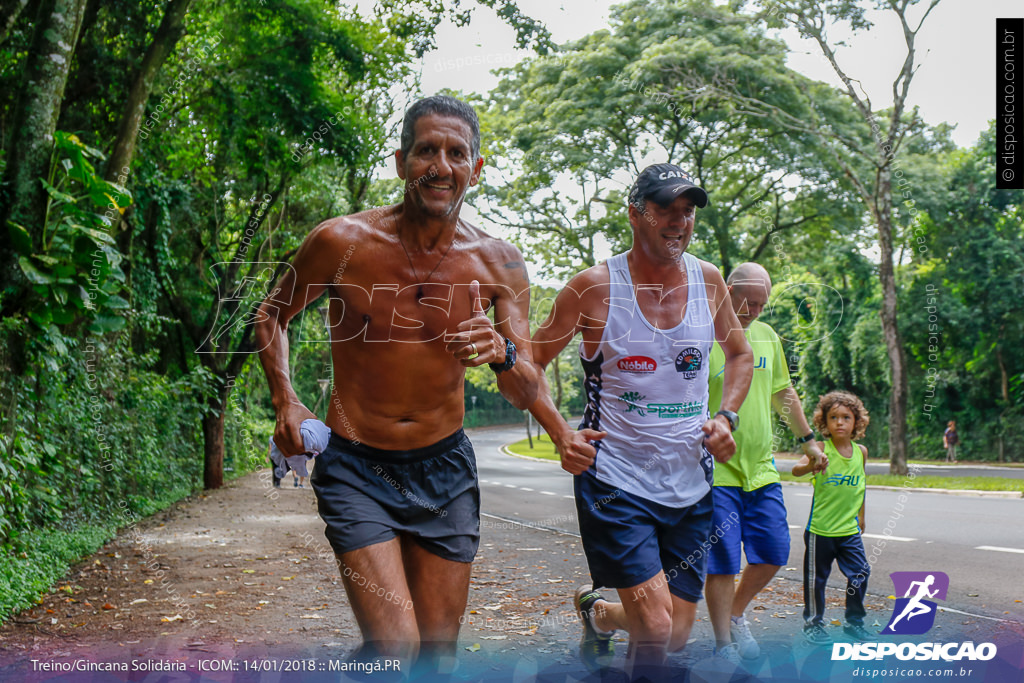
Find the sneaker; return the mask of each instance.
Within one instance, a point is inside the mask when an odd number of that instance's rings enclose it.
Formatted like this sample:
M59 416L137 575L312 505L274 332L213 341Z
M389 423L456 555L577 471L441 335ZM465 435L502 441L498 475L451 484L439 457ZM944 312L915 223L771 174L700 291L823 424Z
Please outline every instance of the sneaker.
M581 587L575 594L574 603L583 628L580 646L580 657L590 671L599 671L610 666L614 657L614 644L611 639L614 633L602 633L598 631L593 621L594 613L594 604L599 600L603 599L599 592L595 591L590 584Z
M859 641L874 641L875 637L862 626L864 625L848 623L843 628L845 634Z
M833 640L825 628L820 624L811 624L804 627L803 634L806 641L812 645L825 646L833 644Z
M731 618L730 631L733 641L740 656L746 659L756 659L760 654L760 649L757 642L753 637L750 631L749 624L743 615L738 618L734 617Z
M736 667L742 667L742 661L738 645L737 643L733 643L726 646L714 649L714 657L717 659L723 660Z
M293 479L293 487L297 488L299 485L297 479Z

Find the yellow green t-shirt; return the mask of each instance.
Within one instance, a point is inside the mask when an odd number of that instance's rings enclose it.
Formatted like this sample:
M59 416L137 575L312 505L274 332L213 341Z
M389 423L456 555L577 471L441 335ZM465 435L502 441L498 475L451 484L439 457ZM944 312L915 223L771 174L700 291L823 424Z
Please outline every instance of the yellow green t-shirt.
M737 452L728 462L715 464L714 486L741 486L744 491L751 491L781 480L775 465L771 449L774 424L771 401L772 395L792 384L780 339L770 325L754 320L744 332L753 351L754 369L750 389L739 411L739 427L733 435L737 445ZM725 359L724 353L716 341L710 355L709 405L712 416L720 409L723 388Z
M841 456L829 438L825 443L824 452L830 463L824 471L813 475L814 494L807 528L814 534L829 537L851 536L859 533L858 514L865 500L866 484L863 451L854 441L852 454L849 458Z

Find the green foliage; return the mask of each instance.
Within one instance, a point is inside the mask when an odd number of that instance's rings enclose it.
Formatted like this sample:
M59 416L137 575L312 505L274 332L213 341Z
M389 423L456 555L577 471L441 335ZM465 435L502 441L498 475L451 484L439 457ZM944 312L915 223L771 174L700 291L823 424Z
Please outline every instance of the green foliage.
M177 381L150 371L154 356L137 356L126 346L127 338L88 337L81 342L71 341L67 354L54 369L42 361L46 348L33 350L34 376L20 377L5 373L2 395L10 397L10 403L1 407L5 429L0 446L0 467L5 471L0 499L0 541L18 548L20 535L30 528L68 528L81 523L102 523L125 501L136 503L164 498L169 491L189 492L196 486L202 462L195 457L196 422L200 408L188 379Z
M39 330L49 337L58 353L64 353L66 347L56 326L66 326L81 319L86 321L90 332L98 333L120 329L125 322L121 314L130 304L118 294L124 290L125 276L120 266L123 259L109 231L131 203L131 196L124 187L102 180L91 160L102 161L105 155L85 144L77 136L58 131L55 136L55 162L47 180L40 180L49 195L47 217L40 239L35 241L28 227L12 224L8 227L19 257L19 267L32 287L32 296L26 307L26 314Z
M521 246L541 261L546 273L563 277L596 263L595 248L606 245L615 253L631 246L631 232L626 213L626 196L635 175L650 161L667 161L684 166L712 193L709 206L701 211L691 251L730 270L739 261L758 258L768 242L761 220L750 220L758 202L767 199L778 205L774 231L786 231L848 210L849 199L833 191L826 203L820 185L833 185L815 140L792 132L770 120L745 115L735 103L702 84L728 82L745 95L768 97L770 105L798 118L807 115L802 89L814 88L785 66L785 49L734 8L702 0L660 0L654 4L638 0L614 8L611 27L559 48L558 52L527 60L503 73L505 78L483 103L482 127L490 166L483 176L480 210L492 220L519 232ZM825 90L814 93L816 101L838 122L857 122L857 113Z
M919 435L913 446L919 453L939 457L942 453L940 437L948 420L957 419L963 459L985 460L1024 460L1024 446L1018 437L1024 429L1024 396L1021 391L1024 374L1024 321L1020 314L1020 284L1024 279L1024 191L996 190L994 129L989 128L975 148L946 154L941 175L932 173L931 179L942 191L917 203L928 212L911 233L921 238L901 305L905 313L905 341L916 366L910 381L922 408L909 416Z
M71 530L45 528L27 533L24 539L23 549L17 552L9 551L0 553L0 620L32 606L41 594L49 590L68 570L77 560L95 551L111 538L116 528L113 523L101 525L87 525Z

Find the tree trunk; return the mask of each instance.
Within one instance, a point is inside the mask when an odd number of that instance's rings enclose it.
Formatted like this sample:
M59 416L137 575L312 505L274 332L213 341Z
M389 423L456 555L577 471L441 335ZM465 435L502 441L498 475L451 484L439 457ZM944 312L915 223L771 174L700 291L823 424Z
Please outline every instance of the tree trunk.
M28 0L13 0L8 4L0 8L0 45L2 45L10 34L19 17L28 4Z
M526 428L529 446L531 450L534 448L532 436L532 414L527 411L527 419Z
M85 0L43 0L39 5L35 21L35 32L25 71L22 94L16 111L3 184L0 188L0 290L7 292L3 307L8 314L18 308L18 290L23 286L16 252L7 228L8 220L24 226L36 243L40 242L45 222L47 194L39 180L48 176L56 129L71 62L86 4Z
M876 198L875 218L878 224L880 255L880 277L883 293L883 298L880 313L891 371L892 393L889 406L889 444L890 474L904 475L908 474L906 454L906 433L908 385L905 354L897 323L897 295L893 263L891 178L889 168L883 168L879 175L879 184L875 194Z
M211 411L203 415L202 422L204 441L204 489L215 489L223 486L224 441L225 414L224 402L212 398L210 402ZM221 403L219 407L215 407L217 402Z
M157 75L176 44L184 33L184 18L193 0L170 0L160 25L145 55L133 82L121 116L117 135L107 165L104 178L113 183L119 175L128 175L122 170L129 168L134 156L136 142L147 104Z

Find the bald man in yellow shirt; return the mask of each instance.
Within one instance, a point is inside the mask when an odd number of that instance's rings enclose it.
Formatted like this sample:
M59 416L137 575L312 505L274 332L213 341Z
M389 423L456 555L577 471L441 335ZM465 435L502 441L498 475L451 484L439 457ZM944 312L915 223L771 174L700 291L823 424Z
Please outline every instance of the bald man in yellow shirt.
M734 435L737 446L736 454L729 462L716 464L713 489L714 509L713 528L725 529L709 551L705 596L716 639L716 655L734 663L759 657L760 649L743 614L751 601L771 580L789 556L789 533L779 476L772 453L773 422L772 409L778 412L800 442L802 450L820 470L827 464L803 412L799 396L792 385L780 338L770 326L757 320L768 301L772 284L766 269L755 263L742 263L730 275L727 281L731 302L753 351L755 367L749 393L739 411L739 423ZM722 389L724 356L716 344L710 353L709 407L713 415L718 408ZM741 566L741 544L748 560L738 585L734 583Z

